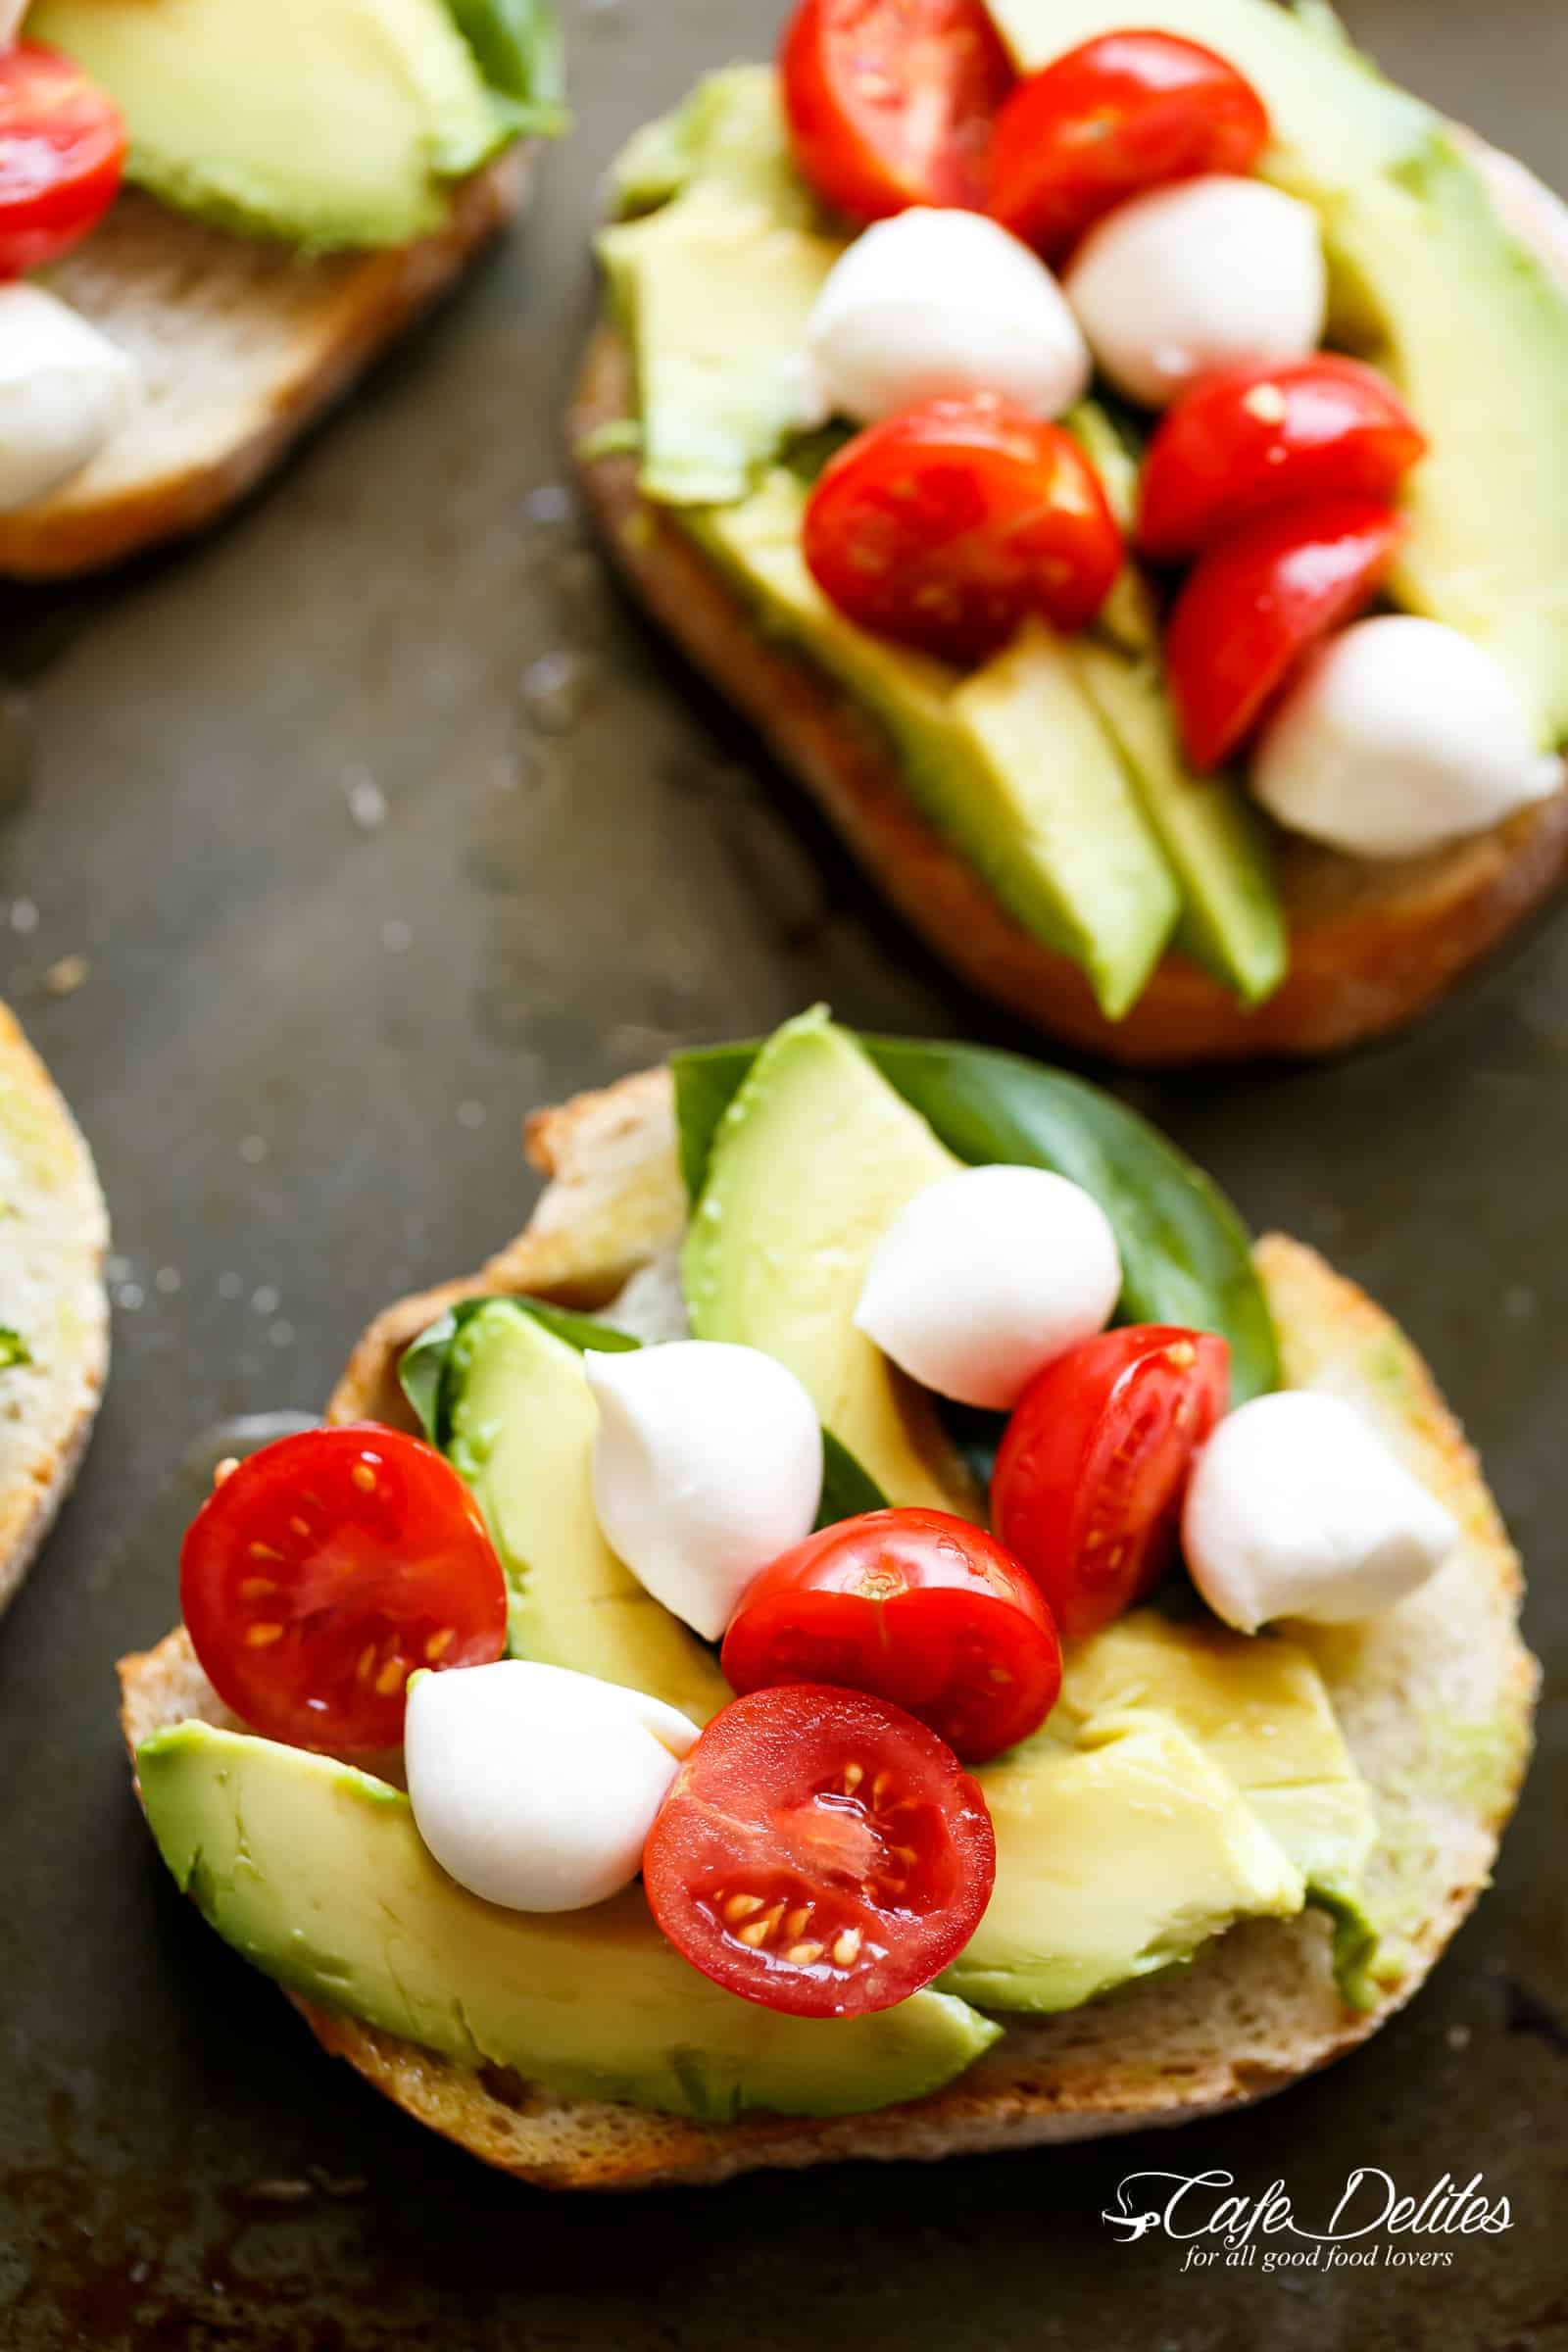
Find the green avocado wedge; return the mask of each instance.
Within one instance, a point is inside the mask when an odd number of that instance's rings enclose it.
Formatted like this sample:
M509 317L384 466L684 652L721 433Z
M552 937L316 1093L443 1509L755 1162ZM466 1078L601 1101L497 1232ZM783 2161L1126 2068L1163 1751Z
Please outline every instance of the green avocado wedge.
M35 0L27 19L27 37L63 49L117 100L130 132L129 177L168 204L242 233L285 239L312 251L402 245L441 227L450 211L451 183L474 172L517 131L551 132L564 126L559 49L545 0L157 0L157 6L125 6L125 0Z
M1115 1229L1123 1265L1122 1320L1177 1323L1218 1333L1230 1344L1233 1404L1277 1386L1280 1378L1276 1339L1243 1222L1210 1178L1165 1138L1117 1100L1087 1082L1004 1052L962 1045L859 1038L858 1048L955 1160L970 1164L1009 1161L1051 1169L1081 1185L1101 1202ZM694 1204L705 1195L720 1124L762 1048L755 1042L679 1054L673 1059L683 1174Z
M228 1944L290 1990L471 2068L504 2067L563 2096L615 2100L718 2124L755 2109L820 2116L862 2112L926 2095L948 2083L998 2038L999 2029L955 1997L928 1990L872 2017L829 2021L791 2019L726 1993L691 1967L658 1932L639 1887L579 1913L541 1915L508 1911L467 1894L440 1870L417 1836L408 1798L386 1784L333 1759L190 1721L154 1735L137 1749L136 1766L152 1835L176 1883Z

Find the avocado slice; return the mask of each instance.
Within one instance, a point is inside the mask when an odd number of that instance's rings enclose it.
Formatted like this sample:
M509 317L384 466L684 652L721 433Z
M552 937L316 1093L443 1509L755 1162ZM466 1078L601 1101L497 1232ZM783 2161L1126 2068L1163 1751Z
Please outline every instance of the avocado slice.
M446 1380L450 1459L475 1494L502 1562L509 1589L509 1648L512 1653L579 1671L658 1697L702 1723L727 1703L731 1694L710 1651L629 1573L604 1541L593 1502L590 1462L597 1411L578 1351L511 1300L494 1298L465 1320L453 1338Z
M1378 1833L1369 1791L1348 1751L1321 1675L1308 1651L1278 1636L1244 1637L1212 1624L1173 1622L1153 1611L1140 1609L1068 1651L1063 1690L1053 1724L1072 1728L1130 1709L1154 1709L1174 1720L1230 1780L1304 1877L1309 1897L1318 1892L1337 1901L1356 1902Z
M597 239L616 317L631 344L637 371L642 457L640 487L652 498L676 508L740 500L797 428L803 389L798 367L810 310L845 242L825 229L814 199L794 168L775 74L767 68L736 67L706 76L679 108L639 130L612 168L612 190L621 219Z
M1432 445L1405 487L1410 530L1390 581L1396 602L1473 636L1508 669L1548 745L1568 739L1568 470L1560 456L1568 436L1568 298L1509 232L1433 108L1388 82L1337 28L1326 7L1293 10L1262 0L1159 0L1143 21L1206 44L1236 65L1260 90L1275 131L1260 170L1318 210L1331 275L1331 339L1388 370ZM1126 24L1118 0L988 0L990 11L1022 71L1036 70L1080 42Z
M1065 1739L1054 1724L979 1774L997 1836L997 1881L991 1903L969 1945L940 1981L944 1988L991 2009L1054 2013L1188 1957L1200 1944L1243 1916L1288 1916L1299 1911L1305 1895L1301 1874L1224 1771L1172 1718L1155 1710L1095 1714Z
M505 1910L466 1893L441 1871L419 1839L407 1797L383 1782L327 1757L189 1720L153 1736L137 1749L136 1767L151 1831L175 1881L228 1943L291 1990L472 2068L504 2067L563 2096L616 2100L716 2123L756 2108L808 2116L858 2113L919 2097L944 2086L998 2037L999 2029L955 1998L928 1990L872 2017L838 2022L791 2019L726 1993L688 1965L659 1933L638 1887L576 1914L533 1915Z
M620 151L611 170L612 210L621 217L646 213L701 189L721 216L742 208L758 209L776 224L808 228L824 228L826 220L810 188L795 168L776 73L767 65L736 65L707 74L676 108L641 127Z
M690 199L605 231L598 240L619 317L634 348L642 436L640 486L648 496L674 507L744 499L760 468L773 458L796 425L803 397L798 363L810 312L841 248L831 239L774 221L744 206L728 218L697 200Z
M683 1274L694 1335L760 1348L790 1367L807 1387L826 1427L847 1446L892 1502L982 1515L977 1491L944 1433L931 1399L894 1366L852 1322L871 1254L893 1217L914 1195L960 1165L879 1073L855 1041L818 1008L785 1024L762 1048L721 1120L684 1248Z
M155 6L125 6L125 0L36 0L27 15L27 36L65 50L118 100L130 133L129 176L171 205L245 232L288 238L310 248L402 245L440 226L449 212L449 182L472 172L512 134L516 119L488 89L478 62L442 0L158 0Z
M943 1984L991 2009L1061 2009L1185 1956L1243 1915L1292 1915L1309 1900L1334 1914L1336 1970L1347 2000L1362 2002L1376 1935L1362 1889L1377 1832L1368 1791L1349 1755L1317 1666L1304 1648L1276 1637L1248 1638L1142 1609L1068 1650L1062 1695L1044 1732L979 1773L998 1834L998 1883L985 1921Z
M1071 649L1076 674L1110 731L1182 889L1183 905L1180 943L1250 1006L1266 1000L1286 974L1290 956L1288 924L1274 881L1263 821L1240 788L1226 776L1196 777L1186 766L1156 657L1136 657L1085 636Z
M1356 189L1337 205L1326 220L1326 245L1345 321L1343 335L1395 379L1430 442L1429 452L1409 477L1404 500L1411 529L1390 579L1398 604L1462 631L1491 652L1508 671L1548 746L1568 739L1568 301L1540 265L1507 235L1469 164L1437 132L1396 172Z
M1102 1008L1113 1018L1135 1000L1175 926L1180 902L1166 859L1107 736L1077 682L1068 650L1042 625L1029 626L1003 654L965 680L942 664L856 628L821 593L806 566L800 539L807 489L780 466L745 502L684 516L700 543L756 608L760 625L792 636L882 722L891 738L911 797L1027 931L1086 968Z

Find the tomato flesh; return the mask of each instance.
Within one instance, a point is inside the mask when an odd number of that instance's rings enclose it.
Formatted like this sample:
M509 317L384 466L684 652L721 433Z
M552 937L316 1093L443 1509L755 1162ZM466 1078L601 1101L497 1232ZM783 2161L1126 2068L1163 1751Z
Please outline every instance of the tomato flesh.
M1187 756L1201 773L1216 767L1241 747L1310 644L1365 608L1386 575L1407 527L1396 510L1362 499L1300 504L1261 516L1210 549L1193 568L1172 609L1164 645L1167 677Z
M857 2015L892 2006L934 1979L968 1941L990 1898L995 1875L995 1839L984 1796L950 1749L911 1715L867 1692L792 1683L742 1695L710 1722L684 1761L644 1847L644 1885L661 1932L704 1974L740 1996L784 2013L821 2017Z
M1388 502L1428 443L1388 380L1361 363L1335 354L1322 354L1279 367L1250 365L1223 371L1197 386L1165 416L1150 447L1142 473L1138 537L1144 553L1157 563L1184 561L1256 515L1294 503L1348 497Z
M387 1747L401 1740L407 1678L418 1667L449 1668L489 1662L504 1654L507 1625L506 1582L476 1504L459 1476L435 1449L397 1432L368 1424L302 1432L266 1446L232 1470L204 1504L185 1535L180 1567L181 1609L198 1658L220 1695L254 1731L307 1748L352 1751Z
M1154 185L1207 173L1247 174L1269 138L1269 117L1255 90L1224 59L1199 44L1159 31L1123 29L1092 39L1017 84L999 114L990 153L988 208L994 217L1051 259L1062 258L1097 220L1121 202Z
M825 201L855 220L870 221L917 205L981 209L985 150L997 109L1014 79L1010 61L981 0L803 0L787 25L779 53L783 97L796 164Z
M842 1685L877 1693L921 1720L967 1762L979 1763L1025 1739L1043 1723L1060 1690L1060 1650L1054 1624L1033 1581L992 1537L965 1520L935 1510L905 1508L868 1513L832 1525L778 1557L750 1588L725 1637L721 1660L726 1678L739 1693L792 1681Z
M1065 1639L1082 1639L1111 1622L1153 1589L1174 1558L1181 1503L1193 1458L1226 1408L1229 1380L1229 1347L1218 1337L1171 1326L1134 1326L1103 1333L1045 1367L1008 1419L992 1485L992 1516L999 1536L1037 1581Z
M54 261L83 237L106 212L120 185L126 148L126 130L117 106L69 58L36 44L19 44L0 55L0 277L11 278Z
M1122 542L1098 477L1070 435L997 395L933 400L873 425L847 444L823 470L806 510L803 538L805 558L819 588L858 625L950 662L971 666L998 651L1032 612L1066 631L1086 625L1102 604L1121 567Z

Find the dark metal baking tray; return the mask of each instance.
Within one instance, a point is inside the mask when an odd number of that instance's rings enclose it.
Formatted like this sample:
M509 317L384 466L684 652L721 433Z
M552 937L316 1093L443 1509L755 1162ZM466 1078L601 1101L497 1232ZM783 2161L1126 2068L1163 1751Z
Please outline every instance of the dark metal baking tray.
M114 1720L113 1659L172 1620L176 1538L222 1422L320 1402L362 1321L403 1287L469 1267L521 1221L534 1188L517 1149L522 1111L702 1040L762 1028L816 996L866 1026L1020 1041L911 946L789 788L607 586L571 516L558 420L594 298L586 248L601 172L619 139L710 64L766 49L777 18L770 0L576 0L569 13L577 134L545 164L524 229L250 510L207 543L93 589L7 600L0 620L0 976L89 1130L116 1214L116 1373L86 1474L0 1638L0 2346L345 2352L411 2346L999 2352L1122 2344L1147 2352L1348 2352L1383 2346L1531 2352L1568 2343L1568 2078L1565 1643L1568 921L1549 921L1414 1036L1335 1067L1126 1085L1220 1176L1256 1226L1282 1225L1324 1247L1411 1327L1464 1416L1535 1573L1528 1627L1549 1670L1537 1766L1491 1892L1423 1995L1362 2054L1253 2112L1169 2137L887 2171L865 2166L613 2202L551 2199L488 2174L399 2116L314 2045L290 2010L176 1901L134 1813ZM1100 2219L1124 2173L1160 2165L1227 2171L1251 2195L1283 2176L1302 2215L1325 2212L1353 2166L1378 2166L1418 2193L1445 2171L1512 2200L1507 2233L1455 2239L1446 2271L1190 2272L1163 2236L1122 2245ZM1396 71L1560 179L1568 23L1540 0L1359 0L1353 26Z

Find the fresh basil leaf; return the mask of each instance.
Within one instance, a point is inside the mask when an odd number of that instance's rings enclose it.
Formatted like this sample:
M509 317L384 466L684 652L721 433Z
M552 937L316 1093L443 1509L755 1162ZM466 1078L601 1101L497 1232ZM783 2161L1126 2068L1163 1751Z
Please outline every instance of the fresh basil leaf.
M641 1345L635 1338L609 1325L520 1295L500 1294L462 1300L416 1338L403 1354L399 1367L399 1381L430 1444L444 1448L451 1430L447 1379L453 1343L467 1321L482 1308L499 1302L516 1307L580 1351L623 1352Z
M887 1496L849 1449L824 1427L823 1433L824 1472L821 1499L814 1526L817 1531L849 1518L889 1507Z
M672 1055L677 1125L683 1181L694 1205L704 1187L719 1123L760 1050L760 1040L747 1043L685 1051Z
M447 0L448 12L466 41L510 130L549 136L565 128L564 48L559 24L547 0Z
M451 1433L450 1400L446 1390L453 1343L466 1322L483 1307L503 1302L524 1312L579 1351L620 1352L639 1348L640 1340L608 1324L520 1295L504 1294L462 1300L413 1341L399 1363L399 1381L430 1443L444 1449ZM845 1446L824 1429L824 1478L816 1527L821 1529L842 1519L888 1507L885 1494Z
M1231 1400L1237 1404L1279 1384L1277 1343L1244 1225L1222 1193L1189 1157L1112 1096L1075 1077L993 1049L860 1037L859 1042L879 1069L957 1157L973 1165L1001 1161L1045 1166L1078 1183L1101 1202L1115 1229L1123 1266L1122 1320L1171 1323L1216 1332L1231 1345ZM754 1041L678 1054L674 1066L683 1176L694 1202L703 1189L719 1123L760 1049Z
M9 1327L0 1327L0 1369L30 1365L32 1359L25 1342L18 1331Z

